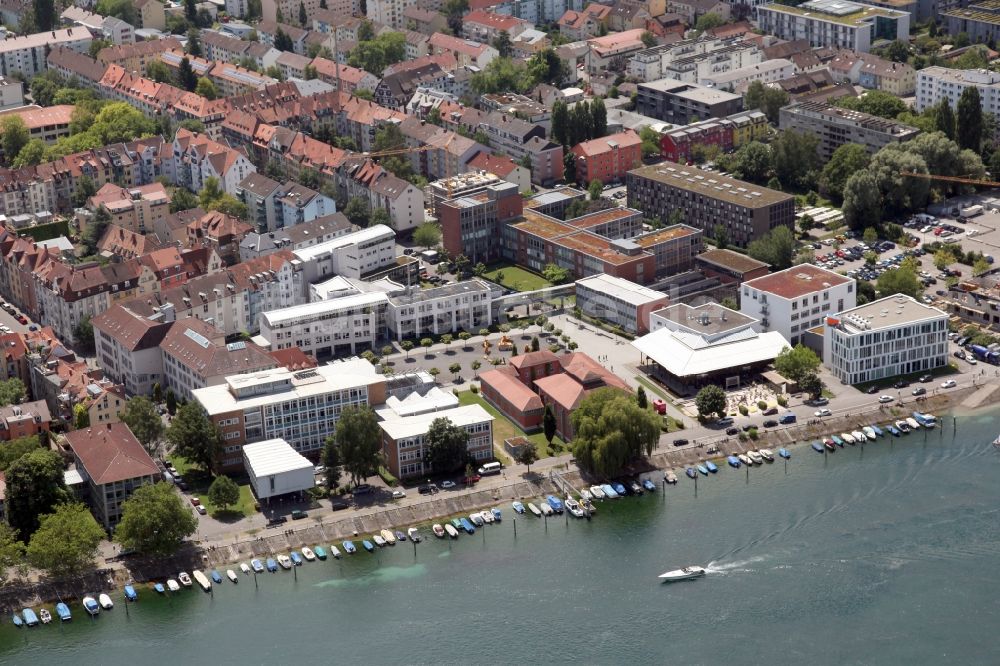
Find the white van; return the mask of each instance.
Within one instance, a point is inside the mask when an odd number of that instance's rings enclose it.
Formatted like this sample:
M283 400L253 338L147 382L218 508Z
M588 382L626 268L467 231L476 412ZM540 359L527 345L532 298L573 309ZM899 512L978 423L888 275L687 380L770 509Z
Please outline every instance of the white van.
M491 462L487 463L478 469L478 474L482 476L499 474L501 471L501 464L498 462Z

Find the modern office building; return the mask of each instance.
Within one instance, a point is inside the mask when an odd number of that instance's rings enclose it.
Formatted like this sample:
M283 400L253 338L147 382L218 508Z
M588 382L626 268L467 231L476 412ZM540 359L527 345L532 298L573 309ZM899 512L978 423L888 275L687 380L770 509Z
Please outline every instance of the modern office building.
M328 241L294 251L295 258L301 262L307 283L315 282L336 275L358 279L385 268L396 262L395 232L390 227L383 225L375 225L370 227L332 239Z
M948 356L948 316L945 312L919 302L910 297L898 294L852 308L826 318L823 336L824 363L837 378L848 384L855 384L930 370L946 365Z
M872 155L891 143L901 143L915 138L921 131L917 128L892 120L818 101L805 101L791 104L781 108L779 112L779 129L815 136L819 139L818 152L824 163L828 161L836 149L845 144L852 143L863 147Z
M372 364L362 358L351 358L306 370L294 371L283 368L228 377L225 384L196 389L193 394L222 433L223 443L220 466L225 469L241 468L244 463L242 448L244 444L279 438L289 442L299 453L318 455L327 437L333 434L341 412L347 406L371 406L386 402L386 378L378 373Z
M861 52L869 52L877 40L908 40L911 16L909 12L841 0L811 0L797 6L770 4L756 8L759 27L764 33L786 40L807 39L811 47L829 47L850 49Z
M721 118L743 111L743 95L667 78L639 84L636 102L636 112L673 124L682 125L712 118Z
M669 299L665 294L620 278L601 274L577 280L576 285L576 306L580 308L583 314L603 320L620 327L631 334L643 334L648 332L649 314L653 311L665 307Z
M626 181L629 206L643 210L647 216L668 220L674 211L680 211L685 224L699 229L707 234L714 235L718 226L723 228L732 244L743 247L779 226L785 226L792 230L794 223L794 199L791 195L692 167L662 164L643 167L629 172Z
M943 22L942 28L949 34L966 33L969 37L971 42L978 43L996 42L1000 34L1000 3L995 0L986 0L980 3L958 1L956 6L940 12Z
M962 94L967 87L974 87L978 89L983 113L1000 113L1000 73L985 69L961 70L937 66L933 66L918 71L916 80L915 109L920 112L937 105L944 99L948 100L950 106L955 110Z
M753 327L759 331L777 331L794 346L799 343L804 332L822 325L824 317L853 308L856 302L855 280L830 270L808 264L804 264L744 282L740 290L740 313L757 320Z

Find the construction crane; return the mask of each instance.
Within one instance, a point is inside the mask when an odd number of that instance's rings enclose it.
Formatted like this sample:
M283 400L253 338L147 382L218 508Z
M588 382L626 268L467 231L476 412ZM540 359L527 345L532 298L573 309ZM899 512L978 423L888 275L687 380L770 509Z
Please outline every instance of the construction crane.
M1000 188L1000 182L984 180L960 176L948 176L901 171L899 175L930 180L937 180L961 184L986 187Z

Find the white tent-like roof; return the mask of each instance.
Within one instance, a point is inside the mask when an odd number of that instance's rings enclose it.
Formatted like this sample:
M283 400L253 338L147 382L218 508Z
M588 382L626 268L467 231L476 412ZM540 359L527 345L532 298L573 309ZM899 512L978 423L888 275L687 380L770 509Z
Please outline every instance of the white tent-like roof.
M789 344L779 332L749 333L750 328L707 345L703 337L666 328L661 328L635 340L630 344L661 366L664 370L677 377L685 377L702 375L773 359Z
M283 439L279 438L245 445L243 451L248 472L253 476L259 478L305 469L312 472L313 464L306 458L299 453Z

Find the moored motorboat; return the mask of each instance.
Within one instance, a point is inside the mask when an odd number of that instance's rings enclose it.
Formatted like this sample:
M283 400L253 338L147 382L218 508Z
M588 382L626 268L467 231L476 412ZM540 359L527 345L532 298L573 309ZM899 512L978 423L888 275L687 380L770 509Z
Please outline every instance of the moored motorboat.
M581 501L591 501L594 497L590 490L584 487L580 492Z
M543 515L541 511L533 502L529 502L527 506L530 511L534 516L539 517Z
M179 583L174 579L168 579L166 584L167 588L170 592L175 592L179 591L181 587Z
M475 527L472 522L471 522L466 518L461 518L460 521L463 530L468 534L475 534Z
M581 506L575 499L568 497L565 501L565 505L566 509L569 513L575 517L580 518L584 517L584 512Z
M926 428L934 428L937 423L936 417L932 414L925 414L915 410L912 414L912 418L916 420L918 424Z
M276 559L280 567L286 570L291 569L293 565L293 561L290 557L284 554L279 554Z
M477 512L469 515L469 520L477 527L482 527L485 523L481 514Z
M101 593L98 597L98 600L101 606L105 610L109 610L113 608L114 604L109 595L105 593Z
M410 540L414 542L418 543L422 541L422 537L416 527L410 527L407 531L407 535Z
M633 481L629 484L629 488L632 494L639 495L643 494L643 488L637 481Z
M135 589L131 584L124 585L124 592L125 596L128 601L137 601L138 595Z
M395 545L397 540L394 533L387 529L383 529L380 533L380 535L387 545Z
M623 497L627 495L627 490L623 484L615 482L611 484L617 495Z
M730 455L727 457L727 461L730 466L734 468L739 468L742 464L740 460L736 455Z
M671 471L667 471L664 476L664 480L669 484L675 485L678 481L677 476Z
M230 581L238 584L239 580L238 576L233 569L227 569L226 574Z
M495 507L490 509L490 513L491 513L495 522L502 522L502 511L498 508Z
M68 605L62 602L58 602L56 606L56 612L62 622L69 621L72 619L72 615Z
M525 510L524 506L521 502L517 501L513 501L512 506L515 512L519 514L524 514Z
M213 569L210 574L212 581L216 584L220 584L224 581L221 575L218 571Z
M707 467L701 464L697 464L696 467L697 471L706 477L709 473Z
M24 619L24 624L29 627L37 626L39 623L38 617L34 611L30 608L24 608L22 611L22 615Z
M298 551L291 551L289 558L294 566L301 566L303 562L303 559L301 555Z
M774 462L774 454L770 449L764 448L759 451L760 454L766 462Z
M790 459L791 455L791 454L788 450L784 448L780 448L778 453L781 458L786 459Z
M672 582L691 579L706 575L706 570L698 566L689 566L681 569L665 572L658 577L665 582Z
M862 430L855 430L857 431L852 431L851 435L857 443L861 443L867 441L867 437Z
M23 626L23 622L21 614L15 611L12 615L12 622L15 627L19 627Z
M865 434L869 440L874 441L877 437L875 430L870 426L864 426L862 429Z
M751 458L744 453L738 453L737 457L740 463L744 465L751 466L753 465Z
M339 549L335 546L331 544L330 549L330 554L336 559L340 559L341 555Z
M347 554L353 554L357 552L356 547L353 542L349 540L342 541L343 548Z
M593 498L598 499L602 499L606 496L601 486L597 485L593 485L590 489L591 495L592 493Z
M907 422L904 420L897 420L895 423L895 427L903 434L908 434L911 429Z
M687 467L686 469L685 467L685 473L689 478L694 479L695 479L697 475L696 471L692 468L691 467Z
M546 502L540 502L539 507L544 517L545 516L550 516L555 514L553 508Z
M751 450L746 453L755 464L759 465L763 463L764 459L761 453L757 450Z
M405 542L407 538L405 533L399 530L395 530L393 533L395 537L397 542Z
M383 537L379 534L372 535L372 540L375 544L377 546L381 548L386 546L386 542Z
M823 445L826 449L828 451L832 452L836 451L836 445L831 439L827 439L823 441Z
M153 590L159 594L164 594L166 590L164 584L157 582L153 584Z
M642 481L642 484L645 489L650 492L656 492L656 484L648 478ZM583 497L584 500L589 498Z
M452 518L450 521L451 525L457 529L455 530L461 530L462 528L461 520L458 518Z
M890 434L894 437L898 437L901 435L901 431L893 425L886 425L886 428Z
M181 585L185 587L191 587L193 583L190 575L183 571L178 573L178 579Z
M434 524L432 527L432 531L435 536L442 539L445 535L445 531L441 524Z
M854 444L856 440L850 433L840 433L840 438L844 443Z
M257 573L262 573L264 570L264 566L260 559L252 559L251 564L253 571Z
M39 616L42 624L49 624L52 620L52 615L47 609L43 608L39 610Z
M445 524L444 528L448 536L454 539L458 538L459 534L458 530L454 526L450 524Z
M314 554L319 560L324 561L327 559L328 555L326 550L321 546L317 546L314 550Z
M206 592L210 591L211 587L211 582L208 578L201 570L196 570L192 573L195 580L203 589Z
M616 489L609 484L602 484L601 489L604 493L605 497L609 499L614 499L620 497L620 496Z
M370 541L366 539L362 541L362 545L365 550L370 553L374 553L376 546Z
M274 558L266 558L266 567L267 571L273 573L277 572L278 568L279 568L277 562Z
M546 500L547 504L551 507L554 512L558 513L562 513L564 509L563 501L553 495L547 495Z
M711 461L705 461L704 465L707 468L709 472L714 474L718 472L718 467Z
M818 452L823 454L824 448L824 444L823 444L819 442L813 442L812 444L812 448Z
M832 435L827 439L833 443L838 446L843 447L844 443L840 437L836 435ZM826 444L828 440L824 440L824 444Z
M911 417L907 417L905 420L912 430L918 430L921 425L915 418Z
M86 612L92 616L98 615L100 611L100 607L97 602L93 597L88 595L83 598L82 603L84 608Z
M305 560L310 562L316 560L316 554L311 548L307 547L303 547L301 550L302 555Z
M877 425L871 425L870 428L874 431L876 435L880 436L880 437L885 435L885 432Z
M493 516L491 511L483 510L480 514L485 524L491 524L495 523L495 517Z
M247 575L251 574L251 570L250 568L245 562L241 562L239 566L240 566L240 570L242 574Z

